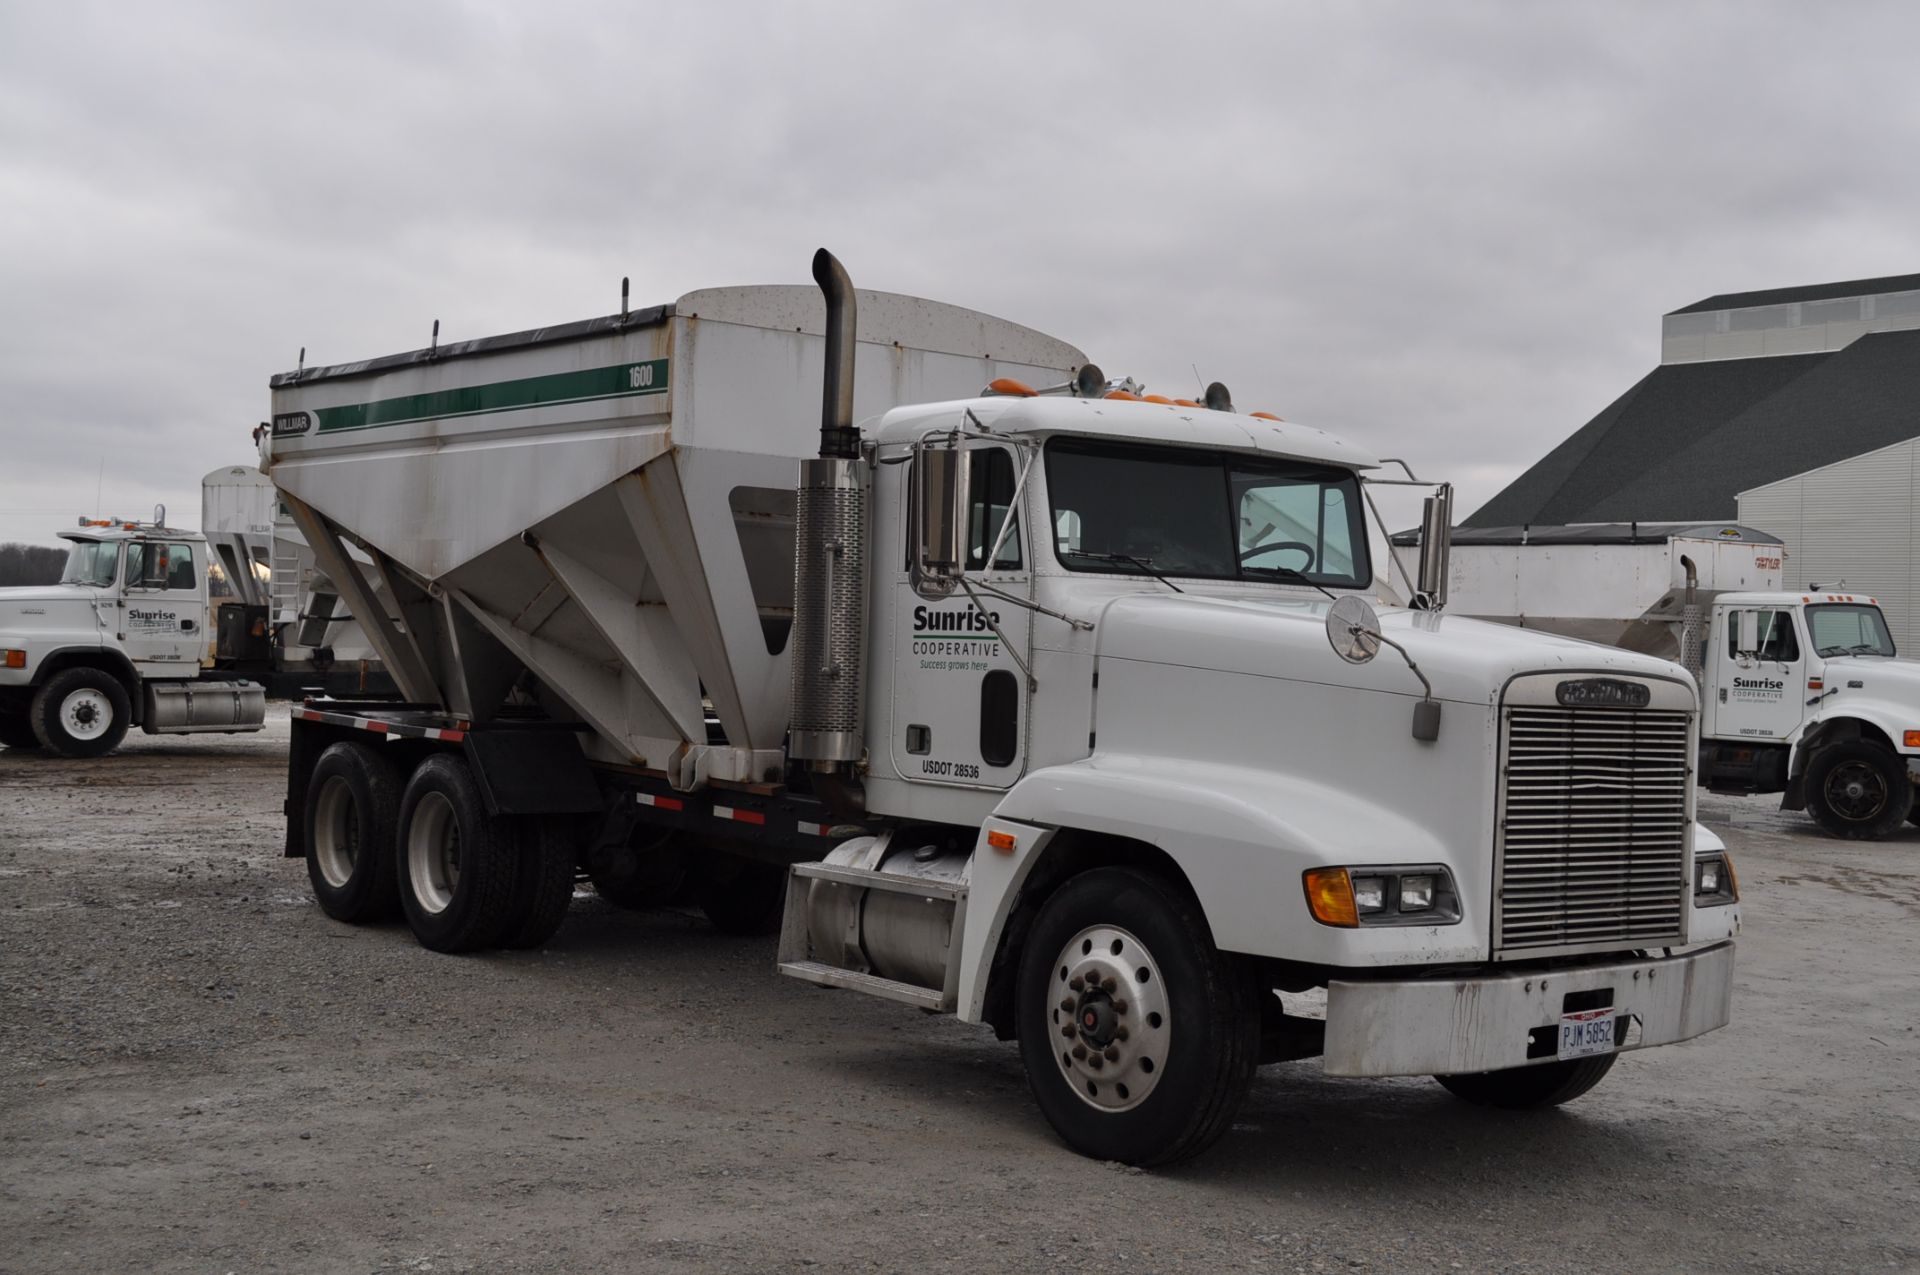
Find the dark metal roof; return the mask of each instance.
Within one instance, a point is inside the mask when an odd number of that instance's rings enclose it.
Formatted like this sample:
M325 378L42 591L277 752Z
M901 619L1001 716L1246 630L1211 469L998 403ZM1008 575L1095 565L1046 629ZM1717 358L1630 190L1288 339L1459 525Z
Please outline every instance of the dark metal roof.
M1468 518L1465 525L1476 528L1615 522L1689 522L1736 517L1740 492L1920 435L1920 329L1867 335L1838 351L1820 354L1661 365Z
M1903 275L1738 293L1716 295L1668 313L1674 315L1807 301L1828 300L1871 295L1881 293L1920 290L1920 274Z
M1456 528L1452 543L1466 545L1615 545L1660 544L1674 538L1721 540L1738 543L1782 543L1775 535L1733 523L1631 522L1585 524L1569 526L1549 525L1505 527ZM1392 538L1395 546L1417 546L1420 536L1417 529L1396 533Z
M672 303L631 311L626 316L614 315L454 343L353 362L275 374L270 379L271 389L369 375L397 368L439 362L511 349L570 342L646 327L672 316L676 310Z

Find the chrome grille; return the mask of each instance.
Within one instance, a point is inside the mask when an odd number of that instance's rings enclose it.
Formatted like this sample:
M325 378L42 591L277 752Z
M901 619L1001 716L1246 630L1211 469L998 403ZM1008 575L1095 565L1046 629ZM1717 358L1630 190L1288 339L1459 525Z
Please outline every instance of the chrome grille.
M1677 711L1512 706L1505 712L1495 946L1504 951L1611 945L1639 946L1680 940L1688 898L1685 860L1690 776L1691 714Z

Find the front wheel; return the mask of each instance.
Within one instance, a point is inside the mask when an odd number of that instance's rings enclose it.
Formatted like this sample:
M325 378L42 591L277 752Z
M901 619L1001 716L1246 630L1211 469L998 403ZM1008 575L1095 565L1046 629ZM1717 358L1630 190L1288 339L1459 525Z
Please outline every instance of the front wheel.
M31 728L41 747L68 758L92 758L112 751L124 739L132 715L127 691L112 674L93 668L69 668L53 675L36 694L28 712Z
M1858 738L1828 745L1815 754L1807 771L1805 783L1809 814L1830 835L1850 839L1879 839L1892 831L1907 817L1914 804L1914 795L1904 759L1876 744Z
M1243 965L1215 949L1198 906L1178 885L1132 868L1101 868L1073 877L1045 902L1028 937L1019 967L1017 1022L1022 1059L1038 1106L1062 1138L1084 1155L1142 1166L1171 1164L1202 1152L1226 1131L1245 1094L1260 1052L1259 988Z
M1608 1074L1618 1057L1617 1053L1487 1072L1436 1076L1436 1080L1452 1094L1476 1105L1511 1110L1524 1110L1559 1105L1586 1094Z

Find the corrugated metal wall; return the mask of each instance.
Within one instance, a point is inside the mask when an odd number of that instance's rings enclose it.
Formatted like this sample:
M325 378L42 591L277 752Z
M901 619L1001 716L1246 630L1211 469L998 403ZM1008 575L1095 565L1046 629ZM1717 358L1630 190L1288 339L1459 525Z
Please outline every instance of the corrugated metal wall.
M1738 522L1779 536L1787 546L1784 586L1796 590L1817 582L1824 589L1844 588L1878 598L1902 656L1920 659L1920 617L1914 605L1920 592L1920 527L1915 518L1916 478L1920 478L1920 439L1913 439L1739 494Z

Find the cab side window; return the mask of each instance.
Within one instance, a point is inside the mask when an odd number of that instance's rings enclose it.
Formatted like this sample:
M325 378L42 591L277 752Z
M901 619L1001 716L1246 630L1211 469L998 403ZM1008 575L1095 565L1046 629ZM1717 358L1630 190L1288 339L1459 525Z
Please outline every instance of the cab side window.
M178 591L193 591L197 586L195 557L192 545L180 543L134 542L127 546L125 581L129 587Z
M1791 664L1800 660L1800 651L1792 620L1792 612L1783 610L1761 610L1756 612L1758 640L1757 658L1764 661ZM1730 617L1728 628L1728 653L1730 657L1738 657L1739 627L1737 614Z
M172 542L166 546L166 589L193 591L197 586L196 565L192 545Z
M1012 513L1011 508L1015 478L1011 454L1001 447L987 447L969 451L969 546L966 569L973 571L986 569L985 558ZM1022 566L1019 530L1016 520L992 566L996 569L1018 569Z

